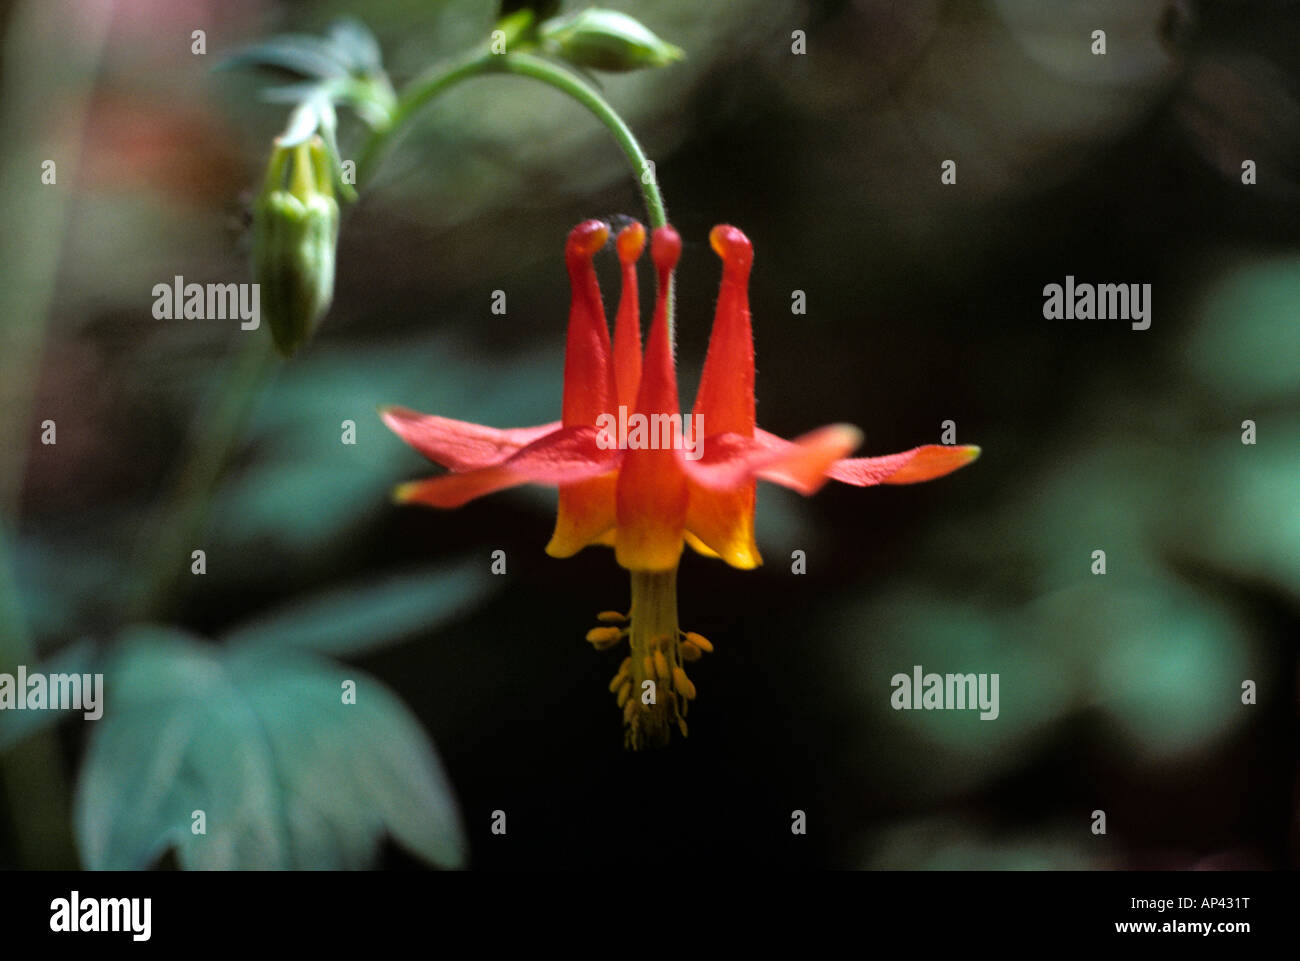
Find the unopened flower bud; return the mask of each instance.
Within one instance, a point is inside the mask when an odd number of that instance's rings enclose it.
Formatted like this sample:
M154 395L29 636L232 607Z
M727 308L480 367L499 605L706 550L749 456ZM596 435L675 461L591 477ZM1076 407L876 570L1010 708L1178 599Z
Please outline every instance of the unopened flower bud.
M660 38L634 18L620 12L589 7L575 14L554 19L542 24L538 32L542 42L558 56L574 65L600 71L623 72L644 68L661 67L684 58L684 51Z
M340 209L334 197L331 161L321 137L315 136L289 147L277 141L269 165L267 179L254 209L253 228L254 281L260 285L260 305L278 350L287 357L309 340L332 301Z

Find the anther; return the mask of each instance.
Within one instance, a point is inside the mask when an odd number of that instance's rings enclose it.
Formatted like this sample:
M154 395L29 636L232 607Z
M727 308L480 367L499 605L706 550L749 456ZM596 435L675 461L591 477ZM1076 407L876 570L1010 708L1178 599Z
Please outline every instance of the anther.
M709 653L713 652L714 648L711 642L701 635L694 632L685 632L684 637L685 641L700 649L702 652Z
M670 675L667 662L661 650L656 649L653 654L655 670L658 677L663 681L667 681Z
M627 667L628 661L625 661L623 665L611 681L608 688L611 693L615 692L625 682L629 680L629 672Z
M696 695L696 690L694 685L689 679L682 668L678 667L674 667L673 672L673 679L675 688L688 700L693 700Z
M626 624L628 619L626 615L620 612L611 610L609 611L603 611L597 614L596 619L603 624Z
M604 650L616 645L623 636L622 629L615 627L597 627L588 631L585 639L598 650Z

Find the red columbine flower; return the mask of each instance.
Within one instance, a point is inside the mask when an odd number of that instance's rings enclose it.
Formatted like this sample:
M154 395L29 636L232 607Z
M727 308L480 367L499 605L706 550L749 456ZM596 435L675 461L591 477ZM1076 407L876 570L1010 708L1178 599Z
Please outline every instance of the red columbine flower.
M858 486L913 483L938 478L976 459L979 447L928 445L885 457L844 459L862 440L858 429L834 424L789 441L756 428L753 342L747 289L753 249L736 227L716 226L709 237L724 266L717 309L695 408L685 417L680 413L668 311L681 240L671 226L655 230L650 248L657 276L656 305L646 348L642 355L635 265L646 242L644 228L635 223L620 231L616 244L622 268L622 291L612 345L592 259L610 236L607 224L593 220L577 225L567 238L566 260L572 286L561 422L503 430L392 407L383 411L384 422L409 444L451 472L400 486L395 499L450 509L497 490L528 483L555 485L559 491L557 522L547 553L564 558L593 543L613 546L618 563L632 573L630 612L603 611L586 639L601 650L627 639L631 648L610 685L624 711L626 743L633 748L666 744L675 725L685 735L687 705L696 692L682 665L713 649L705 637L678 629L675 574L684 543L742 570L762 562L752 535L758 478L812 494L829 478Z

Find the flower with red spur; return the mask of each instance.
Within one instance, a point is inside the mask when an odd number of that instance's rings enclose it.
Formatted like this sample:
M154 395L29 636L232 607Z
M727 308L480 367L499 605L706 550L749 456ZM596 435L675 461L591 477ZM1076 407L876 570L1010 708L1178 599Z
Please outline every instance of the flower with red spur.
M489 493L530 482L559 488L556 528L546 551L565 558L592 544L613 546L617 562L632 574L630 611L603 611L586 639L600 650L628 642L630 650L610 685L624 716L626 745L634 749L667 744L675 727L685 736L687 706L697 693L683 666L713 649L705 637L678 629L675 576L684 545L745 570L761 564L753 532L757 480L766 480L811 495L830 479L857 486L915 483L941 477L973 461L980 452L976 446L927 445L884 457L846 458L862 439L859 430L843 423L824 427L790 441L757 428L755 416L755 368L748 286L753 248L741 230L721 224L710 233L711 246L724 262L721 288L695 408L687 418L680 414L669 316L674 270L681 253L681 239L670 226L655 229L650 244L657 282L654 313L643 353L635 266L645 246L645 228L634 222L619 232L616 243L623 277L612 343L592 259L609 238L609 226L593 219L576 226L567 238L566 259L572 290L566 349L561 421L535 427L499 429L393 407L382 410L383 421L407 443L450 472L398 487L396 500L450 509Z

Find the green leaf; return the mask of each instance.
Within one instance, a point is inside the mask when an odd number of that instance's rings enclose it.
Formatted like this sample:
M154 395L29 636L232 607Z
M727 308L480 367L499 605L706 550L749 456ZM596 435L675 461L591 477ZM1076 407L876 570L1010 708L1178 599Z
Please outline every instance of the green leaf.
M336 551L343 536L380 512L421 509L392 507L390 493L395 483L434 472L427 463L384 426L375 412L382 404L399 403L412 408L499 425L530 424L556 410L563 355L554 351L519 354L488 367L466 347L443 332L394 347L353 344L342 350L323 344L282 371L266 391L245 434L251 455L240 469L225 478L213 504L210 531L232 550L256 543L263 550L246 558L245 571L301 553ZM338 443L340 423L346 417L357 421L358 445ZM537 489L552 516L555 493ZM544 543L546 521L538 521L539 540Z
M82 715L71 712L47 710L0 711L0 753L38 732L50 728L59 721ZM95 644L87 638L66 645L38 665L28 667L28 675L39 673L47 676L53 674L92 673L96 671L97 652Z
M1300 300L1300 257L1293 256L1240 260L1214 278L1202 296L1183 356L1194 378L1214 393L1213 402L1257 409L1263 404L1290 404L1300 389L1300 326L1294 319Z
M144 869L173 847L186 869L362 868L372 862L384 833L429 862L451 868L464 864L465 843L452 796L433 748L408 710L377 680L304 653L250 649L229 652L165 628L136 628L105 672L112 698L96 727L79 781L75 802L75 824L82 860L89 869ZM343 703L344 682L356 682L356 703ZM204 814L206 834L193 833L194 813Z
M224 636L227 645L273 648L293 647L337 655L355 654L389 644L419 632L431 630L476 608L495 588L498 579L491 577L482 560L468 560L452 566L439 566L362 585L355 585L302 602L297 602L243 625Z
M269 103L288 103L297 105L309 102L330 101L335 97L340 86L339 81L329 80L304 80L275 87L267 87L259 93L260 98Z
M283 34L242 48L224 58L218 65L218 69L232 69L250 66L277 69L305 78L327 79L350 76L351 56L329 40L305 34Z
M327 36L338 57L346 63L353 74L365 75L379 72L382 68L382 54L380 46L373 33L359 20L352 18L346 18L336 22L330 27Z
M224 58L218 65L218 69L230 69L250 66L280 70L306 79L331 80L370 77L382 73L382 54L380 46L373 34L360 22L354 19L344 19L333 24L325 37L302 34L281 34L242 48Z

